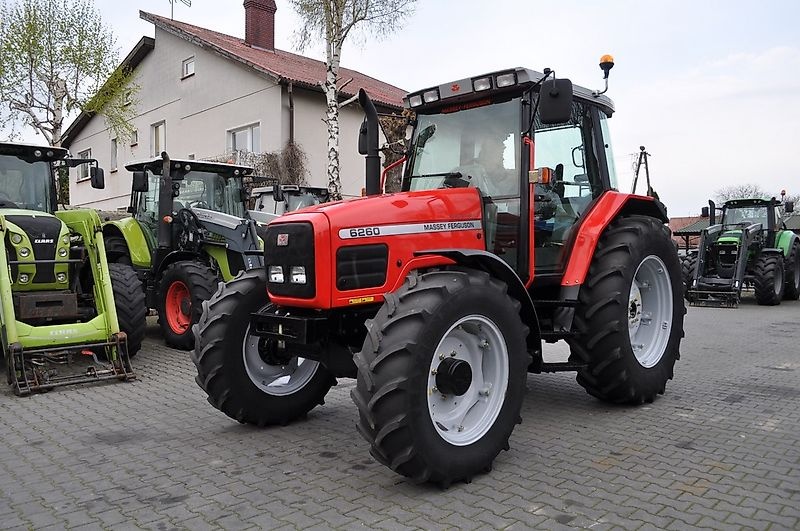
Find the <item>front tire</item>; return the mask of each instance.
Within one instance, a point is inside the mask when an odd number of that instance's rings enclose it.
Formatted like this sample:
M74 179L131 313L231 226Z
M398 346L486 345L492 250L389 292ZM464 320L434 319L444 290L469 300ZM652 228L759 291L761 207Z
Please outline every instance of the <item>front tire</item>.
M772 253L767 254L762 253L756 261L754 268L754 285L756 298L758 305L767 305L771 306L780 304L783 297L785 288L784 273L784 260L782 254Z
M147 310L144 291L140 280L132 267L119 263L108 264L119 327L121 331L126 333L127 339L128 356L133 358L141 348L145 333Z
M316 361L294 358L281 364L259 351L259 338L250 334L250 314L268 306L265 271L261 269L243 273L221 287L205 305L195 331L197 339L192 359L197 369L196 383L207 393L209 403L217 409L241 423L253 424L261 427L275 424L284 425L307 414L311 409L324 402L324 397L336 381L328 370Z
M573 357L588 365L577 374L577 381L591 395L608 402L639 404L653 401L658 393L663 395L667 381L673 377L674 364L679 358L679 347L683 332L683 322L686 311L683 299L680 263L667 228L656 219L642 216L632 216L615 220L601 236L594 254L587 277L580 290L574 321L577 336L569 341Z
M786 262L785 276L786 282L783 298L786 300L798 300L800 297L800 241L796 241L792 247Z
M681 264L682 282L683 280L684 294L685 298L692 303L692 299L689 293L695 274L697 267L698 257L696 253L685 257Z
M210 298L216 289L219 282L217 275L210 267L202 263L186 261L180 261L169 265L162 276L159 286L159 323L167 344L171 347L183 350L189 350L193 348L195 343L192 327L199 319L202 312L202 303Z
M104 239L104 245L106 252L107 259L109 263L118 263L128 265L132 264L128 247L124 238L120 236L106 236Z
M359 409L358 430L370 444L373 457L396 472L419 482L429 481L445 486L488 470L501 450L508 449L508 440L520 416L529 359L525 339L528 332L519 315L520 303L508 295L506 284L483 272L447 270L409 276L397 293L387 294L385 303L374 318L367 323L368 333L362 349L356 357L358 372L357 385L350 395Z

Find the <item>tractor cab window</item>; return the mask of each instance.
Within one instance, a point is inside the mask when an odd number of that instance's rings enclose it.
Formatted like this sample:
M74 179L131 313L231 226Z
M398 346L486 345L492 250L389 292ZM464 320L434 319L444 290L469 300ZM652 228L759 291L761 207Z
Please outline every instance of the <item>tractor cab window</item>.
M748 226L757 223L761 223L764 230L768 229L768 220L769 210L767 206L757 205L733 207L726 207L723 217L722 223L725 225L739 225Z
M241 179L235 178L227 178L222 175L211 172L191 171L184 176L182 180L176 181L179 185L179 193L173 202L175 211L185 208L200 208L228 214L238 217L244 217L244 207L241 196Z
M34 210L45 212L51 212L51 167L49 162L43 161L27 162L13 155L0 155L0 208L16 208Z
M573 228L592 201L604 192L597 159L593 151L595 133L592 124L591 108L579 101L574 101L571 121L559 124L547 124L535 123L535 163L538 168L550 168L550 182L535 184L533 202L535 265L537 271L558 271L564 263L563 250Z

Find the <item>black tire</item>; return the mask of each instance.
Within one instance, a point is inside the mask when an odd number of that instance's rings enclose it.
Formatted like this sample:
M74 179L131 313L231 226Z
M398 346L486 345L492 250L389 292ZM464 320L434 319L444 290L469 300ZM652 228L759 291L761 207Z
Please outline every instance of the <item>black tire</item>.
M682 278L684 290L684 295L689 302L692 302L688 292L691 288L691 284L694 278L697 267L698 257L695 253L687 256L682 260L681 267Z
M209 402L212 406L241 423L253 424L262 427L268 425L285 425L294 420L303 417L313 408L324 403L324 398L336 380L326 368L319 364L311 377L294 393L281 396L267 393L257 386L248 374L244 359L244 345L250 322L250 314L261 309L267 304L265 271L261 269L240 273L237 277L220 287L210 300L204 304L201 318L195 327L196 345L191 357L197 369L196 383L207 393Z
M771 306L780 304L783 297L785 288L784 273L784 260L782 255L777 253L762 253L757 259L754 268L754 284L756 299L758 304Z
M119 263L109 263L109 270L117 315L120 330L126 333L129 357L134 357L141 348L142 342L145 334L147 310L143 286L134 269L130 266Z
M358 430L371 446L371 454L376 460L416 482L433 482L445 487L454 481L468 481L477 474L488 471L499 452L509 448L508 440L516 424L521 423L520 414L530 356L526 348L527 327L523 325L519 314L520 304L507 294L507 285L483 272L447 270L409 276L397 293L387 294L385 303L373 319L367 322L368 333L362 349L355 359L358 369L357 386L350 394L359 411ZM479 315L491 320L502 333L507 351L508 372L507 387L496 416L474 442L457 445L447 441L435 425L428 404L429 380L440 339L462 318ZM473 385L471 371L469 385Z
M786 259L785 275L786 283L783 296L784 300L798 300L800 297L800 241L795 241L791 249L787 261Z
M191 350L194 346L194 335L191 327L198 322L201 314L203 301L209 300L219 284L219 279L216 273L207 265L201 262L179 261L168 266L164 272L159 283L158 298L159 323L167 344L172 347L183 350ZM187 307L181 308L182 314L186 316L187 325L183 328L170 318L169 311L175 310L167 301L170 287L181 282L188 289Z
M107 260L110 263L117 263L129 265L132 264L127 244L124 238L120 236L104 236L104 244L106 252Z
M591 262L587 277L580 289L573 327L578 335L569 341L573 360L586 363L588 367L578 372L577 381L589 394L607 402L637 404L653 401L658 393L663 395L667 381L673 377L674 364L680 357L679 348L683 332L683 322L686 311L682 291L681 266L667 227L654 218L642 216L632 216L615 220L602 234ZM656 258L667 268L662 283L669 279L669 288L662 289L671 295L671 327L663 347L646 364L640 363L634 351L630 335L629 311L633 308L630 296L636 272L650 256Z

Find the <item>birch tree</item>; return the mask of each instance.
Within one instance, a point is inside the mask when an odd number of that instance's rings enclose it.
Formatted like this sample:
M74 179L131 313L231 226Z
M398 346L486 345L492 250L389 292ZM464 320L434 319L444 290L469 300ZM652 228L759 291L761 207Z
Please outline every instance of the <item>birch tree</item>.
M343 43L357 31L379 37L384 36L400 28L407 17L411 15L416 0L289 0L292 7L302 19L302 28L296 33L301 49L318 38L325 44L326 56L326 80L321 83L326 99L327 150L328 162L327 167L328 187L331 198L337 200L342 198L339 157L339 94L341 87L339 73Z
M103 114L108 127L120 138L128 138L133 129L129 122L136 110L129 100L138 88L131 82L131 73L117 66L118 55L115 37L99 16L91 0L1 0L0 7L0 126L14 135L22 127L30 127L43 136L49 145L59 146L62 140L64 121L82 111Z

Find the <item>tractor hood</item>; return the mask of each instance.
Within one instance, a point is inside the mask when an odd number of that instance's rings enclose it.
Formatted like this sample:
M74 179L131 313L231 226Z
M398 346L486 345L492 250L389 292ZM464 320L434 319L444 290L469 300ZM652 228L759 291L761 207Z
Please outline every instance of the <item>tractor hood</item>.
M43 284L51 285L56 282L57 269L61 269L58 263L61 259L57 255L57 250L62 249L62 254L69 249L68 229L64 223L54 215L40 211L17 209L1 209L0 213L3 217L7 226L5 241L6 248L12 262L19 261L11 264L12 278L17 279L19 273L26 273L33 281L27 286ZM41 262L34 265L34 260ZM22 264L30 261L30 265Z

